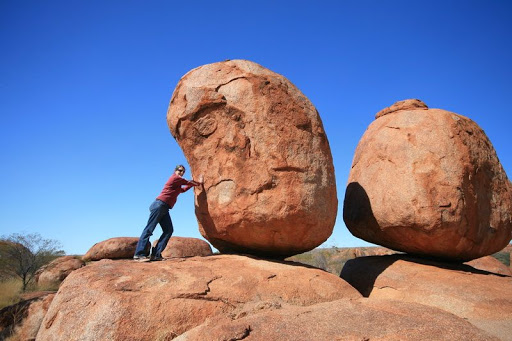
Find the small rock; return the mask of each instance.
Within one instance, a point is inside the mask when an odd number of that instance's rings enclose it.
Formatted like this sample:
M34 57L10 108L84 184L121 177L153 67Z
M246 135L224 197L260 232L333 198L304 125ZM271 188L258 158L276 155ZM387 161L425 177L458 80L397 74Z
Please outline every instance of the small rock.
M35 277L36 282L39 287L50 287L57 286L73 271L80 268L85 265L84 261L74 256L64 256L56 259L50 263L38 270Z
M135 251L139 238L135 237L116 237L94 244L82 258L85 261L97 261L103 259L129 259L133 258ZM150 244L148 243L146 251L149 253Z
M180 258L200 256L208 256L213 254L210 245L206 242L202 240L197 238L177 237L171 237L166 247L162 253L162 258ZM153 241L153 247L156 247L158 240Z

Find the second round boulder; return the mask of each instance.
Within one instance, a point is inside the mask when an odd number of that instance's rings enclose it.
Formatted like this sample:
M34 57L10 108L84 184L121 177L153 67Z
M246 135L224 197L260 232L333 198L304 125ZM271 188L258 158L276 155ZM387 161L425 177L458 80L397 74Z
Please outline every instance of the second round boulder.
M466 261L495 253L507 245L512 237L512 187L491 143L481 128L469 118L442 109L429 109L426 104L418 100L406 100L394 104L378 113L374 122L370 125L358 144L349 177L344 203L344 221L352 234L367 241L400 251L449 259Z

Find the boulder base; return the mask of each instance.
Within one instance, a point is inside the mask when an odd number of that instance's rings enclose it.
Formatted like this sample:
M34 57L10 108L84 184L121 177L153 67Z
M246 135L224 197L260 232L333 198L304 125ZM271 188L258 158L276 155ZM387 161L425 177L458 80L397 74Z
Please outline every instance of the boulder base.
M244 60L233 60L201 66L187 73L179 82L172 96L167 115L168 124L172 134L182 149L191 167L194 178L204 174L204 189L196 188L196 213L201 234L219 251L227 253L232 252L284 257L310 250L321 244L331 235L337 212L337 199L334 169L329 144L319 115L312 103L286 78L255 63Z
M512 277L497 274L477 269L465 264L447 263L411 257L406 255L390 255L362 257L350 260L346 263L341 273L341 277L357 289L365 296L373 300L378 299L391 299L409 302L413 302L438 308L458 316L470 322L479 328L506 341L512 333Z
M90 264L72 273L62 284L43 321L37 337L38 341L79 340L169 340L217 315L230 316L240 316L250 311L267 309L284 304L304 306L346 298L350 299L362 297L356 290L338 277L318 269L301 266L294 263L273 262L234 255L207 256L142 263L125 260L104 260Z
M318 304L308 307L283 307L237 319L215 318L175 339L177 341L214 340L287 340L300 341L323 340L348 340L352 341L371 340L391 341L400 340L420 341L443 340L449 341L456 340L499 340L474 326L466 321L442 310L419 304L389 300L379 300L373 301L365 299L358 300L340 300Z

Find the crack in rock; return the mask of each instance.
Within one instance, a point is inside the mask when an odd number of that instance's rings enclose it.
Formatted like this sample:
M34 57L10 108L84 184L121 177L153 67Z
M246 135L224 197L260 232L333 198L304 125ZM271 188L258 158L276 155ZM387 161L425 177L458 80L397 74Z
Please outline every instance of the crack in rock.
M242 304L243 302L234 301L233 303L228 300L224 298L218 297L209 297L208 295L211 291L210 284L214 281L218 279L222 278L222 276L217 276L209 280L206 284L206 288L203 292L189 293L183 293L176 296L176 298L196 300L199 300L215 302L221 302L231 307L232 308L236 308L236 304Z
M232 79L225 83L218 85L215 89L216 92L218 92L221 87L226 85L236 80L241 79L247 79L247 77L243 76L239 76L241 77L236 77Z
M388 289L399 290L395 288L390 286L381 286L383 287L378 287L378 289Z
M217 276L215 277L206 283L207 288L203 294L202 292L202 295L206 295L211 291L210 284L214 281L218 279L222 278L222 276Z
M306 172L306 169L304 168L289 166L282 166L284 167L279 167L271 168L275 171L280 172L302 172L300 173Z
M231 179L223 179L214 184L210 186L206 189L206 190L208 193L210 189L216 187L222 183L225 182L235 182Z
M276 187L276 183L274 178L273 178L260 186L252 192L251 191L251 195L262 193L263 191L270 190Z

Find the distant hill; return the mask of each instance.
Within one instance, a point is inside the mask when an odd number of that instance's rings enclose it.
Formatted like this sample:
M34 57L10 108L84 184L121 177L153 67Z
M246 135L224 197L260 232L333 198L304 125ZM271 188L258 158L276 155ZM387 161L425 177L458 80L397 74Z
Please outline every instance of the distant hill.
M317 248L308 252L290 257L285 260L287 260L318 267L336 275L339 275L343 267L348 260L358 257L377 255L385 255L399 253L399 252L382 247L366 247L344 248L333 247L331 248ZM510 244L502 250L492 255L495 258L507 266L510 266L510 255L512 251L512 244Z

